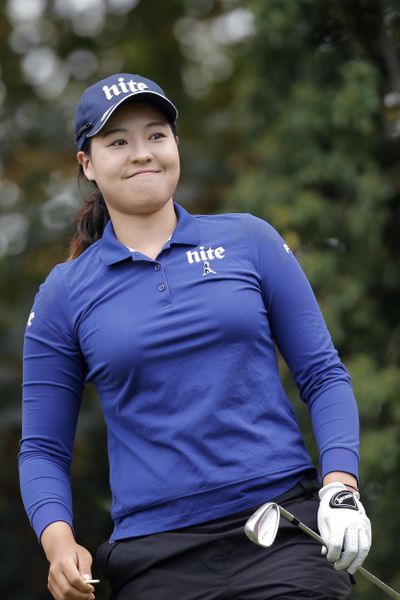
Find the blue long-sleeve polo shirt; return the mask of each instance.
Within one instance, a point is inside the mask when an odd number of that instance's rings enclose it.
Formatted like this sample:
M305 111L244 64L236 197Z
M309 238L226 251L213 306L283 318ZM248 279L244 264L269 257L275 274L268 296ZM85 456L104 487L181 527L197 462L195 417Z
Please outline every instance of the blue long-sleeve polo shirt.
M320 454L322 474L335 470L358 474L358 412L347 371L337 356L309 283L292 252L269 224L249 214L192 215L175 203L178 220L174 233L154 260L130 250L117 240L110 221L102 237L75 260L57 265L40 288L29 317L24 346L23 426L20 455L21 490L26 510L39 538L44 528L55 520L73 524L69 467L84 382L92 381L97 388L107 427L114 530L112 540L186 526L245 510L285 492L313 468L293 411L279 378L275 343L291 369L303 400L308 405Z

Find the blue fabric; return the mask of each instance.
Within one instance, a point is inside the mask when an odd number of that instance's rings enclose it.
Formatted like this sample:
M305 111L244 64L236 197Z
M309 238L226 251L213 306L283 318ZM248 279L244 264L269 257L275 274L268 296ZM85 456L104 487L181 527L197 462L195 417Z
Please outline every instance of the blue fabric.
M302 399L308 405L321 455L322 474L336 469L358 475L358 412L347 371L337 356L309 283L293 254L271 226L250 214L192 215L175 203L179 224L155 260L127 249L116 238L110 221L102 237L76 259L56 266L36 295L24 341L23 430L20 455L21 488L25 506L38 537L49 523L60 519L73 525L69 473L74 438L84 381L92 381L97 389L107 425L114 529L111 539L142 535L189 525L241 511L284 493L313 467L294 414L279 377L275 347L276 343L294 375Z

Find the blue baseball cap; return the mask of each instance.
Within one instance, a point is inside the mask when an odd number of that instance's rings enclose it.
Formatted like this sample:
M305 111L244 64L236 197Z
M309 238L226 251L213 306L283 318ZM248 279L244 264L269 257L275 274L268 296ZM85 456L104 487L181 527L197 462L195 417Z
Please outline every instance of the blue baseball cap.
M129 99L133 99L154 104L165 114L169 122L175 124L178 114L176 107L166 96L164 91L154 82L139 75L120 73L108 77L87 88L81 97L75 115L75 144L80 151L87 139L97 134L104 126L115 110L124 102Z

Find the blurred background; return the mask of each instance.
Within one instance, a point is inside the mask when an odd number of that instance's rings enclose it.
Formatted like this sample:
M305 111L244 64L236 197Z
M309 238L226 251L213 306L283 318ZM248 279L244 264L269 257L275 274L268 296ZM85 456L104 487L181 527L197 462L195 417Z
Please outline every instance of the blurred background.
M54 264L66 260L73 216L85 193L76 186L77 169L73 141L73 113L78 98L89 84L114 72L137 72L159 82L180 109L179 129L183 174L175 199L192 212L248 211L273 223L294 250L314 288L335 343L351 374L362 417L361 478L362 497L373 524L373 547L365 566L399 590L400 487L399 468L400 440L400 202L400 1L394 0L249 0L9 0L1 2L0 25L0 352L0 537L0 598L6 600L44 600L50 597L46 589L47 563L26 518L19 495L16 464L20 432L21 354L24 328L36 290ZM110 534L108 475L104 425L94 390L88 388L83 399L72 473L77 539L92 551ZM317 458L306 407L301 402L284 364L281 370L313 456ZM377 600L384 595L360 579L355 588L354 599ZM107 585L102 583L97 590L97 600L108 598Z

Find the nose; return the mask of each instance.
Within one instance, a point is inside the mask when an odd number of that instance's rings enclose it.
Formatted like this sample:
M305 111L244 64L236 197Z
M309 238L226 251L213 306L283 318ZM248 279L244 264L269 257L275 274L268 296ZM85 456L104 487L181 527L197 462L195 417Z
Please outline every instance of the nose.
M131 145L130 160L133 163L149 163L152 159L152 154L147 144L141 141Z

